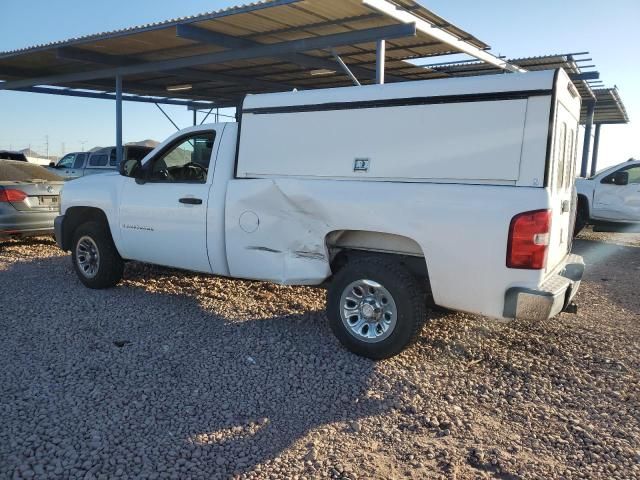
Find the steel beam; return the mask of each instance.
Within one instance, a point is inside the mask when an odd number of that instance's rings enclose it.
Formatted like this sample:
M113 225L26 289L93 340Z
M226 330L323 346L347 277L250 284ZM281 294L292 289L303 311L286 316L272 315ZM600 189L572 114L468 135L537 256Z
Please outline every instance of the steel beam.
M178 25L176 28L177 36L201 43L212 44L228 49L240 49L256 47L265 45L253 40L229 35L189 25ZM301 66L314 69L333 69L335 66L333 62L329 60L299 53L287 53L276 57ZM350 70L362 77L371 77L372 71L358 67L351 67ZM393 77L394 80L399 81L404 79Z
M588 166L590 150L591 140L591 132L593 123L596 101L589 101L587 104L587 115L585 127L585 131L583 147L583 152L581 168L581 177L586 178L588 171Z
M116 157L117 165L119 166L123 159L123 151L122 118L122 76L117 74L116 79Z
M569 76L572 81L587 80L595 80L600 78L600 73L598 72L582 72L584 73L574 74L569 74Z
M182 130L180 128L171 118L160 105L156 103L156 107L160 110L170 123L175 127L177 131L178 131Z
M208 118L212 113L214 109L215 108L211 108L206 114L205 116L200 123L200 125L203 125ZM197 114L197 110L195 109L193 110L194 114L194 119L195 119Z
M200 43L213 44L226 49L236 49L249 48L260 44L259 42L218 32L187 24L181 24L176 26L176 36L185 39L191 40Z
M32 87L16 90L18 92L22 92L46 94L84 98L111 100L115 100L115 94L104 92L63 89L48 87ZM123 101L142 103L158 103L168 105L184 106L190 108L206 109L210 108L214 104L205 102L199 103L194 101L163 98L148 97L133 95L127 95L123 94ZM222 108L235 106L235 104L221 105Z
M187 68L201 65L223 63L232 61L253 59L267 57L279 57L287 54L364 43L368 43L382 39L404 38L416 35L416 23L406 23L331 35L307 38L235 50L204 54L169 60L150 62L128 66L103 69L94 71L55 75L45 77L0 83L0 90L7 90L25 88L40 85L51 85L85 81L113 77L119 74L123 76Z
M521 73L527 70L509 63L461 39L441 28L413 14L409 11L401 8L386 0L362 0L363 4L388 16L396 20L406 24L415 23L417 30L452 47L459 52L465 53L485 62L507 71Z
M594 139L592 159L591 166L591 178L597 173L598 158L599 151L600 135L602 123L597 123L595 127L595 134Z
M222 73L214 72L207 72L191 69L179 69L175 70L169 70L164 73L191 80L200 80L211 84L217 80L233 84L242 84L254 87L265 88L277 90L290 90L292 86L284 83L268 81ZM97 52L92 52L76 48L62 47L57 49L57 54L58 58L102 65L108 65L116 67L124 66L139 65L141 60L131 56L119 56L109 55Z
M339 55L332 48L331 52L334 58L339 65L342 69L351 79L355 86L361 86L361 84L357 78L350 69L345 63Z
M376 84L385 84L385 73L386 51L386 40L377 40L376 57Z

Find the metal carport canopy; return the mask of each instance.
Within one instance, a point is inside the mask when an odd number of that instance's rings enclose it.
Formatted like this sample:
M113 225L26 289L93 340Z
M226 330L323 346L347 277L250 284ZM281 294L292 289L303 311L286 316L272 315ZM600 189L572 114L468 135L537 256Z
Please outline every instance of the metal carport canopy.
M121 75L124 100L136 100L132 95L161 97L214 103L221 106L237 104L245 94L351 85L353 80L336 59L338 55L357 80L364 84L376 82L376 53L385 40L386 80L391 81L422 79L423 72L405 60L457 53L465 53L506 71L522 71L487 52L487 45L411 0L270 0L209 13L32 47L0 54L0 89L72 95L79 89L84 97L96 91L103 95L114 90L114 78ZM62 92L50 86L65 87Z

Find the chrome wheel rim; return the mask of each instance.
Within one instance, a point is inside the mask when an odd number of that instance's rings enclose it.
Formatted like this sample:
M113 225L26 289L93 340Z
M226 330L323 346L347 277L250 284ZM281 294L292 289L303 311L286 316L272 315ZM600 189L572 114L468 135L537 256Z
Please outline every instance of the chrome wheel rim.
M97 275L100 264L100 254L96 243L91 237L83 236L78 242L76 248L76 261L79 268L83 275L87 278L93 278Z
M340 302L341 307L340 311L343 324L349 333L358 339L367 343L376 343L384 340L389 337L395 328L397 321L397 309L394 299L388 290L380 284L372 280L362 279L351 283L344 289Z

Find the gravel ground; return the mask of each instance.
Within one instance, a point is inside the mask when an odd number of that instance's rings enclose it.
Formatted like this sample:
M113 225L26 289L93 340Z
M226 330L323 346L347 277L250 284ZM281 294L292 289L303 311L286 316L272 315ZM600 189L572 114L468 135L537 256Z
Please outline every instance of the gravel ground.
M587 276L577 300L580 312L540 323L500 322L467 315L433 311L416 345L391 361L375 363L344 351L330 333L324 313L324 291L219 279L133 264L127 267L125 283L111 291L90 291L79 284L67 258L48 240L0 243L0 478L265 478L462 479L577 478L640 479L640 235L594 234L587 230L574 247L588 260Z

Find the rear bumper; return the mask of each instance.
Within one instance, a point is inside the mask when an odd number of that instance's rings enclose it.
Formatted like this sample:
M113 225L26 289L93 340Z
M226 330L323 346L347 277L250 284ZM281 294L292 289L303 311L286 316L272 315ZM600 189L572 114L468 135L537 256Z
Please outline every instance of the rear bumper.
M18 212L16 213L4 214L0 215L0 238L19 237L43 235L47 235L54 232L54 219L57 214L56 212L32 212L24 213Z
M537 320L544 320L554 317L565 309L571 302L578 290L584 273L584 262L581 256L572 254L567 257L566 263L563 268L550 278L539 288L535 289L520 287L513 287L507 290L505 297L504 317L514 319Z

